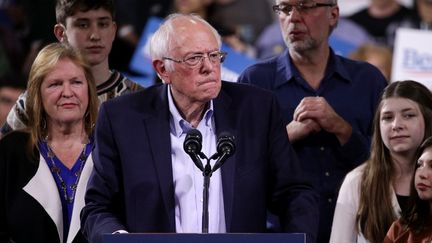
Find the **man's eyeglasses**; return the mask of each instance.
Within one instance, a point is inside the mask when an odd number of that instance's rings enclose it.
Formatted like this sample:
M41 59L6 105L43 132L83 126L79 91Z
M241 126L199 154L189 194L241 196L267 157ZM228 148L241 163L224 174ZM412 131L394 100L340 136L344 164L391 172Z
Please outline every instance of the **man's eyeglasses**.
M190 56L185 57L183 60L178 60L171 58L167 57L163 57L164 60L168 60L173 61L179 63L184 63L190 67L194 67L202 63L205 57L208 57L211 63L215 64L218 63L223 63L227 54L226 52L216 51L215 51L205 54L194 54Z
M317 3L313 1L305 1L303 2L299 2L296 4L287 4L287 3L275 5L272 8L275 13L281 15L279 14L284 13L285 15L289 15L292 11L294 7L299 13L306 13L311 10L320 7L332 7L336 5L335 3Z

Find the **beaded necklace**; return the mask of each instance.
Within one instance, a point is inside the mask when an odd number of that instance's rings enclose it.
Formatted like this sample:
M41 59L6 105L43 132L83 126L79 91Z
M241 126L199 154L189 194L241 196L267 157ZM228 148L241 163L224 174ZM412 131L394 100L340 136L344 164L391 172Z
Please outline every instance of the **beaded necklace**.
M75 181L69 188L72 192L70 196L68 194L68 189L66 184L61 174L61 170L58 164L62 162L59 159L55 154L52 149L48 144L45 138L41 143L45 149L40 151L45 153L47 161L49 166L52 173L57 179L59 183L58 183L63 195L62 195L66 203L71 204L74 202L77 187L81 174L90 151L92 150L93 144L92 140L89 140L89 143L86 144L81 152L79 157L77 161L80 165L78 170L75 174L76 178Z

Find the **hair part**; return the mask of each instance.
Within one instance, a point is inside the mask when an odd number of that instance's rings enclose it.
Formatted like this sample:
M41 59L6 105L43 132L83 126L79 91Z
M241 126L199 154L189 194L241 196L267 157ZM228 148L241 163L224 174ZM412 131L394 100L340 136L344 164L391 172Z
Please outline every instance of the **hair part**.
M424 139L432 135L432 93L423 85L415 81L409 80L404 81L398 81L390 83L385 89L378 107L376 110L373 125L373 131L370 156L365 165L361 180L359 207L357 213L356 220L359 233L360 231L369 242L382 242L390 226L397 216L393 212L391 183L393 179L393 172L394 170L391 156L389 150L384 144L382 139L380 130L381 110L384 101L389 98L404 98L417 102L423 117L425 125Z
M56 15L56 19L57 23L64 24L62 25L66 26L66 19L71 16L75 15L77 11L86 12L92 10L96 10L102 8L108 11L111 15L113 20L115 19L115 8L113 0L57 0L55 9Z
M46 77L56 66L59 61L66 59L71 61L75 64L83 69L88 87L88 98L89 102L84 119L84 128L87 135L92 133L97 116L98 106L98 100L95 81L91 71L91 67L85 60L83 56L76 50L66 44L58 43L52 43L43 48L38 54L31 67L29 75L27 91L26 107L28 118L28 126L27 128L30 133L30 141L29 148L31 153L39 141L47 136L47 115L44 109L42 101L41 87Z

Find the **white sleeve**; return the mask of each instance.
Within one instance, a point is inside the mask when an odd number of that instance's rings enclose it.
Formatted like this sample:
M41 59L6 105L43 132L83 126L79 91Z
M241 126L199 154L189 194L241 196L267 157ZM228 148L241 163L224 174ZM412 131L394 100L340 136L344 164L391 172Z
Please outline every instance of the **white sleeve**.
M359 186L363 169L361 171L359 167L347 174L341 187L339 193L333 220L330 243L345 243L349 242L353 243L357 242L358 233L356 221L356 216L359 203Z

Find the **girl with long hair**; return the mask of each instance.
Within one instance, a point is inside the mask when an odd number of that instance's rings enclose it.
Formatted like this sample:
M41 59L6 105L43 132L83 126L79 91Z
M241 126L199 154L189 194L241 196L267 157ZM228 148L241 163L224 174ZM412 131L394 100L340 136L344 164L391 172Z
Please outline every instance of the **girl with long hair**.
M417 82L408 80L404 81L393 82L385 89L375 115L373 127L374 131L372 138L370 157L366 162L349 173L346 177L340 189L333 221L330 243L360 242L382 242L392 222L400 217L401 212L405 211L407 202L410 192L410 187L415 168L415 156L419 147L424 139L432 135L432 93L423 85Z

